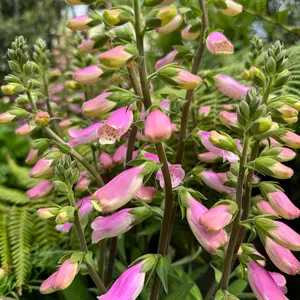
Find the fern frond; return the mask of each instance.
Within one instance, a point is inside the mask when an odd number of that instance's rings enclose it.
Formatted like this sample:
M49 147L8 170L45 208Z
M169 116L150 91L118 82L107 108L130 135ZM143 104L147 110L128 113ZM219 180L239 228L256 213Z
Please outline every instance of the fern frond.
M0 251L1 261L1 265L4 269L6 273L9 272L10 268L10 264L11 260L9 243L8 230L7 225L8 217L1 209L0 222Z
M26 207L16 207L16 206L11 209L8 225L9 235L9 239L11 247L11 251L12 259L16 281L17 286L20 294L22 294L22 286L31 270L31 251L32 247L33 221L33 216Z
M5 203L18 205L19 204L23 205L29 202L29 199L24 192L21 192L20 190L9 188L5 186L0 185L0 202L4 202Z

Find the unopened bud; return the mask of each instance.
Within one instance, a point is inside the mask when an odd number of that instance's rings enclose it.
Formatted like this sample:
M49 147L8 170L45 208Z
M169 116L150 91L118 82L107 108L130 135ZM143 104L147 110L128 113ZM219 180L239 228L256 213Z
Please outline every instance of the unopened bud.
M235 141L228 135L224 134L219 134L219 133L215 131L211 131L209 138L209 141L215 146L222 149L229 151L235 151L237 150L237 146Z
M255 67L251 67L249 71L249 74L251 79L255 85L262 87L264 87L266 83L266 79L264 73L262 71Z
M40 111L41 112L37 112L35 116L35 121L36 125L40 126L44 126L48 125L48 124L50 120L50 116L48 112Z

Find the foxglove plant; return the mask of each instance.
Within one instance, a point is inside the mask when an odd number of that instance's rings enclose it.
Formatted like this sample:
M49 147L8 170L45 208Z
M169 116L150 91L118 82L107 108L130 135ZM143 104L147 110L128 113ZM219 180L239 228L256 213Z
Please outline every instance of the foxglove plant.
M221 274L219 288L213 286L205 299L239 299L228 291L229 279L236 276L246 279L258 299L285 299L285 279L282 275L264 270L266 258L261 255L250 242L258 234L270 259L282 272L293 275L299 273L299 262L291 251L300 251L300 235L282 222L274 219L280 217L291 220L300 217L299 210L286 195L277 182L263 181L255 174L281 179L290 179L294 171L283 163L293 160L296 154L291 148L300 149L300 137L286 127L297 122L300 100L285 93L283 88L290 79L287 53L281 42L275 42L266 52L263 65L254 63L263 50L261 40L254 38L252 55L243 76L249 82L239 81L228 75L215 72L198 72L206 48L210 55L234 55L234 46L225 35L215 28L209 28L207 6L213 3L225 16L235 16L243 12L243 6L233 1L199 1L200 9L181 9L170 0L133 0L132 7L112 6L106 0L106 8L99 13L100 2L96 0L68 0L69 5L86 4L92 9L86 14L69 20L65 26L71 30L80 32L101 24L103 31L94 36L79 33L72 53L64 54L54 70L50 70L50 54L44 41L38 39L31 59L26 42L23 37L16 38L8 52L9 62L12 74L5 77L7 83L1 90L8 95L18 95L16 105L0 115L0 125L20 120L21 125L15 132L20 135L41 134L42 138L34 139L25 163L32 166L29 176L43 180L26 192L29 199L36 200L52 196L48 207L42 206L36 211L39 217L50 222L61 234L75 231L81 249L71 249L59 260L60 268L41 284L40 292L46 294L67 288L78 273L87 270L97 287L98 299L135 299L143 292L149 300L158 300L161 295L161 285L168 294L168 274L174 277L176 266L189 262L191 268L199 262L203 262L200 252L171 264L169 251L174 223L190 227L185 231L192 241L186 248L193 250L195 242L214 257L210 262L217 274ZM187 54L184 46L173 45L174 49L151 66L147 62L145 47L148 35L164 35L177 30L191 49L197 44L196 52ZM132 232L139 237L159 229L157 254L147 254L148 247L140 243L139 255L144 254L128 267L124 247L118 252L118 268L114 268L118 243L123 247ZM230 103L224 104L221 112L211 105L197 105L205 84L230 99ZM221 127L209 128L205 123L213 116L220 119ZM159 96L158 85L169 85L173 92ZM147 295L144 289L146 274L150 270L148 280L152 281L151 290ZM185 148L191 141L194 145L194 159L185 153ZM121 269L125 270L113 283L113 274ZM184 220L177 220L178 205ZM252 197L252 188L257 188L258 196ZM251 233L248 243L245 238L248 229ZM238 272L232 272L239 259ZM95 245L89 246L87 235ZM65 203L56 201L61 195ZM99 244L100 252L95 253Z

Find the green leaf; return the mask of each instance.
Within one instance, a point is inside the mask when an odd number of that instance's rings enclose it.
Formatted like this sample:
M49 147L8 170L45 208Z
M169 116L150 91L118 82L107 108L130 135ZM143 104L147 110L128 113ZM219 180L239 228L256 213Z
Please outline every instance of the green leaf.
M214 271L215 279L218 284L220 281L222 276L222 272L211 264L210 264Z
M168 294L168 275L170 267L170 265L168 257L163 257L159 258L156 268L156 271L161 280L163 287L166 293Z
M237 293L241 293L247 288L248 284L248 282L244 280L240 279L238 279L234 281L229 285L228 291L233 294L236 295Z
M200 246L197 251L194 253L192 253L192 254L182 258L172 263L172 266L179 266L187 264L191 262L196 259L199 255L201 253L202 249Z

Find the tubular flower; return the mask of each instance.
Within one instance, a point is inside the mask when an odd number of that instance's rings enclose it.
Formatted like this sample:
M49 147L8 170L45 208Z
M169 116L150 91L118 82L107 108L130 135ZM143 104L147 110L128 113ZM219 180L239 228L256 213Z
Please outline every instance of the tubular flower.
M183 179L184 179L185 173L180 164L169 164L169 170L171 179L172 187L173 188L177 187L178 185L182 183ZM160 168L156 175L156 179L159 180L161 188L164 188L165 184L163 174L161 169Z
M241 4L237 3L234 1L230 0L226 0L225 3L227 7L226 9L220 9L220 11L224 14L228 16L235 16L243 12L243 6Z
M85 14L74 18L68 21L66 25L69 29L77 31L80 31L89 29L89 23L93 21L92 17L91 19L87 14Z
M51 159L41 158L30 171L30 176L33 178L39 178L44 176L51 175L53 171L53 164L54 160Z
M75 186L75 191L79 191L82 192L86 190L89 186L91 182L91 179L90 179L87 171L82 171L80 174L79 178Z
M288 131L284 134L279 136L278 138L288 147L295 149L299 149L300 147L300 136L290 131Z
M89 84L97 82L100 78L100 77L103 73L103 72L98 66L94 65L87 67L78 71L73 74L73 80L74 80L80 84Z
M69 134L71 137L71 141L70 139L69 144L73 147L86 144L88 145L92 144L98 140L99 138L99 128L100 128L102 124L100 123L95 123L81 130L69 129Z
M181 32L181 37L185 40L194 40L198 38L200 34L200 30L198 30L194 32L190 31L192 27L192 24L190 24L186 26Z
M142 186L136 194L134 198L142 201L146 203L151 203L157 192L157 189L155 187L149 186Z
M210 164L216 163L222 161L222 158L219 156L211 152L204 152L206 153L202 153L198 154L198 158L201 162L205 163Z
M178 51L177 50L173 50L164 57L156 62L155 67L155 69L156 71L164 66L172 63L175 62L175 58L178 53Z
M121 136L125 134L128 130L132 124L133 120L133 114L130 108L124 107L121 108L113 112L104 123L100 126L99 131L99 137L100 135L99 142L101 144L113 144L121 138Z
M207 48L212 54L216 55L231 54L234 52L234 48L230 41L221 33L219 32L213 32L211 33L210 33L206 40L206 44Z
M17 128L15 132L16 132L17 135L21 136L25 136L29 135L33 132L36 127L36 125L26 123L24 124L18 128Z
M182 18L181 14L178 14L172 19L173 20L164 26L157 28L156 31L161 34L167 34L172 32L178 29L181 25L183 21L183 16Z
M34 164L40 159L38 153L39 153L38 149L36 149L32 148L28 154L25 161L27 163L25 164L32 165Z
M41 182L32 188L27 191L26 194L31 200L36 200L44 197L50 193L53 187L52 182L48 180Z
M111 169L113 165L113 159L111 155L105 152L102 152L99 156L98 160L99 160L100 163L102 168L105 169Z

